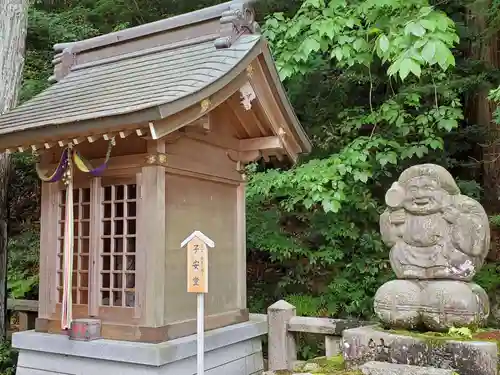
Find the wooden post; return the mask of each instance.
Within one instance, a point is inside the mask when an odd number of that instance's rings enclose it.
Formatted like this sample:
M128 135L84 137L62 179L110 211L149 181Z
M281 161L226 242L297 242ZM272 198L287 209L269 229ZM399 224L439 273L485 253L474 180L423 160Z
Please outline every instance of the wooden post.
M204 296L208 291L208 254L207 247L214 247L215 243L199 231L195 231L181 243L181 247L187 246L187 289L188 293L197 293L197 375L204 375Z
M91 181L91 204L90 208L91 212L90 233L92 234L90 241L91 241L91 249L100 249L102 239L100 235L95 235L95 233L100 233L100 229L102 225L103 205L101 204L102 198L101 196L102 192L102 181L101 177L94 177ZM89 300L88 309L90 317L97 317L99 314L100 296L100 280L101 276L100 272L101 268L101 257L99 251L90 251L89 266L89 281L92 288L89 289Z
M294 334L288 331L288 324L293 317L296 316L296 310L294 306L283 300L280 300L268 308L268 338L269 370L273 371L284 370L292 370L293 365L297 358L297 352Z
M136 310L135 314L140 316L139 321L146 327L160 327L165 325L165 287L166 237L165 233L166 219L165 192L166 186L165 167L152 164L142 167L140 176L138 217L137 240L137 269L136 280L137 298L136 303L139 307L140 313ZM149 141L148 150L149 155L154 157L159 153L165 153L165 145L163 141Z

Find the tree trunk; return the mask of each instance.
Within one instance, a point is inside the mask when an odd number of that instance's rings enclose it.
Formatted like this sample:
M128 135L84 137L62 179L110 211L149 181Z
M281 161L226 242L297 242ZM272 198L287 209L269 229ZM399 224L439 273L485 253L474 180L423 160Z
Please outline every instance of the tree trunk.
M483 203L489 214L500 214L500 124L496 124L493 120L493 114L496 108L495 104L488 100L489 87L476 92L474 96L467 103L468 110L472 120L482 127L486 135L482 151L482 164L484 196ZM469 12L468 23L468 28L478 36L469 49L469 56L480 61L490 68L496 69L500 68L499 54L499 30L489 30L488 19L488 9L491 1L474 2ZM500 233L494 226L491 231L492 238L489 259L500 260Z
M27 28L27 22L28 0L0 0L0 114L5 113L16 105L21 84L24 61L25 43ZM10 156L4 152L0 157L0 338L6 338L7 330L7 248L8 239L7 237L8 209L7 194L8 190L10 173Z
M500 183L500 129L499 125L493 122L493 113L495 109L494 103L490 102L487 97L489 92L489 88L485 87L477 91L472 99L468 104L474 121L483 128L486 134L483 150L483 174L484 202L490 213L496 213L500 211L499 189ZM468 23L469 31L473 31L476 36L471 44L469 51L469 56L480 61L490 68L498 68L499 64L498 57L498 33L492 33L488 31L488 9L491 1L474 2L469 12Z

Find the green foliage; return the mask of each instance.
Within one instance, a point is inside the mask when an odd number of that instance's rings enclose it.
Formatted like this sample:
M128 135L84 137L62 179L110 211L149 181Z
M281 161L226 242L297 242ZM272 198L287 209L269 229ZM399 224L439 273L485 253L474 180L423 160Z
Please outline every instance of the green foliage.
M8 281L7 286L10 297L21 299L32 299L37 297L38 293L39 255L39 238L38 233L29 231L20 234L9 239L8 249L9 253L8 266Z
M480 184L476 181L471 180L467 181L468 180L462 180L458 179L457 182L458 187L461 191L461 193L474 199L479 200L481 199L481 193L483 189L482 188Z
M5 341L0 344L0 375L13 375L16 373L17 357L18 354L16 350L12 348L10 341Z
M472 339L472 335L473 333L471 329L467 327L462 327L458 328L454 327L451 327L448 331L448 335L451 337L464 338L468 339Z
M495 103L500 103L500 86L496 88L491 90L488 96L488 99ZM500 108L497 106L494 112L494 121L498 124L500 124Z
M10 183L8 194L9 202L9 213L10 217L9 226L9 236L16 236L22 232L30 229L37 230L37 226L40 215L40 181L34 169L34 159L31 154L23 153L16 153L11 157L12 167L12 177Z
M267 18L265 35L270 41L277 56L277 63L282 77L287 78L298 73L305 73L316 68L319 59L335 59L341 67L350 67L360 63L369 67L376 57L390 64L387 72L389 76L398 75L403 81L410 73L420 78L422 70L425 66L437 65L443 70L455 65L455 59L450 50L458 40L455 30L454 22L443 13L432 8L427 1L417 0L410 1L396 0L379 1L375 0L354 1L336 0L306 0L295 16L290 18L279 12Z
M482 287L483 287L488 294L492 295L496 292L500 291L500 278L497 276L500 275L500 262L495 263L491 263L484 265L482 269L476 274L474 281Z
M494 215L489 218L490 222L490 224L496 227L500 228L500 215Z
M383 208L383 194L401 169L420 160L438 158L444 147L444 135L458 129L463 114L459 91L449 87L449 74L445 73L454 62L450 49L458 40L453 23L443 12L433 9L424 1L359 1L355 2L308 0L292 18L279 13L268 17L265 29L283 78L291 89L292 100L304 93L300 91L310 79L316 80L320 71L323 78L331 75L337 78L336 84L357 93L356 101L342 95L337 109L325 115L328 123L320 127L311 123L314 142L323 154L286 171L249 169L248 198L248 246L268 252L271 261L282 264L281 280L277 285L282 295L294 293L303 310L326 316L352 316L369 317L372 313L372 297L379 286L393 276L388 263L388 254L378 232L378 218ZM477 186L465 179L461 184L472 193L478 193ZM393 80L396 73L405 82Z
M9 188L9 212L10 210L8 253L9 251L7 285L9 298L28 299L36 299L38 294L39 250L39 226L38 220L40 212L40 185L39 180L33 167L35 162L30 154L14 154L12 158L13 168L11 182Z

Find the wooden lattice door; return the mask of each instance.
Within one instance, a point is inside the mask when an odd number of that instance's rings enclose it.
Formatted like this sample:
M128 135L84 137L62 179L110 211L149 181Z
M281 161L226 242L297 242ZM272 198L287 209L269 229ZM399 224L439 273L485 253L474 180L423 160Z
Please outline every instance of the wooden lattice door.
M103 214L102 243L100 256L101 272L100 291L101 295L100 306L125 307L135 307L136 257L136 227L137 205L137 184L124 184L122 185L103 186Z

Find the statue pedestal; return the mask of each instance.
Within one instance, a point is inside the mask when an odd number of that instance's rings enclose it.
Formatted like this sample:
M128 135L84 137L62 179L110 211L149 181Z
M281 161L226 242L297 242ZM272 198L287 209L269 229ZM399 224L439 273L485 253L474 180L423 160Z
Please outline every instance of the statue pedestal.
M379 330L377 326L368 326L343 331L343 355L348 369L357 369L366 362L375 361L447 369L452 369L461 375L497 375L498 358L496 342L480 341L457 341L440 338L423 338L390 333L385 331Z
M62 375L108 375L112 374L129 375L191 375L196 373L196 352L197 344L195 335L156 344L108 340L98 340L85 342L69 340L67 336L26 331L13 334L13 346L20 350L16 374L21 375L55 374ZM261 340L263 335L267 335L267 322L265 317L253 316L250 321L206 332L205 339L205 367L207 375L225 374L238 375L257 375L263 371L263 361Z
M391 280L380 287L376 293L374 300L374 310L379 319L387 326L397 329L415 329L421 326L425 326L427 330L447 332L450 327L481 327L485 325L490 310L488 296L486 292L477 284L453 280Z

